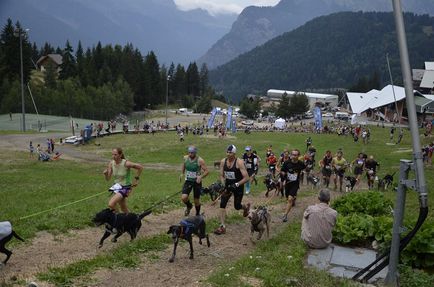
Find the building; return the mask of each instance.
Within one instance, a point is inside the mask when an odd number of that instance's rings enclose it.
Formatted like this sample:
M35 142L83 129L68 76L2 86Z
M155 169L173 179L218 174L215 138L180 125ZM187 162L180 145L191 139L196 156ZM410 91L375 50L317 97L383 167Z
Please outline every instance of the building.
M434 62L425 62L425 70L419 69L413 69L412 72L413 82L414 88L424 94L433 94L434 92Z
M403 122L407 121L406 103L405 99L406 97L404 87L389 85L380 90L376 90L374 89L366 93L356 93L348 92L346 94L352 113L353 113L370 117L375 120L383 120L387 122L398 122L400 118ZM417 91L414 90L416 110L418 114L423 115L430 113L434 113L434 95L424 95Z
M62 55L58 54L49 54L39 58L36 64L38 68L41 72L45 72L47 69L48 65L53 65L57 72L58 73L59 73L61 69L60 66L61 66L63 62Z
M289 98L296 94L297 93L301 93L306 95L309 101L310 108L312 108L318 103L325 107L334 107L338 105L338 97L337 95L329 94L324 94L307 92L299 91L291 91L271 89L267 91L267 96L270 100L271 101L279 102L283 95L287 95Z

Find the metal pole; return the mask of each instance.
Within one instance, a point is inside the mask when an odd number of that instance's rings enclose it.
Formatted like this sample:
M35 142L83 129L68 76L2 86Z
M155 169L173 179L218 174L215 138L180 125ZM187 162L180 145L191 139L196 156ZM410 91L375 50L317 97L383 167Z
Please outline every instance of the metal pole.
M390 252L388 272L385 280L385 284L391 286L399 286L399 275L397 272L397 266L399 259L400 237L403 221L405 206L406 192L407 188L405 184L405 180L407 180L410 169L412 162L408 160L403 160L403 158L400 162L400 173L399 177L400 181L397 188L397 193L396 202L394 210L394 222L392 232L392 242Z
M401 68L403 76L406 98L406 102L409 124L412 140L415 174L416 178L416 189L419 193L420 206L425 208L428 206L426 185L419 134L417 125L417 121L413 90L409 59L402 10L400 0L393 0L393 6L400 56ZM399 233L393 233L391 250L390 254L389 269L385 282L390 286L398 286L398 281L399 275L396 267L398 263L400 238ZM394 224L394 232L395 230L395 226L401 226L395 217ZM397 200L403 200L398 194ZM405 204L402 202L398 203L398 205Z
M19 32L20 50L20 56L21 74L21 92L22 110L22 131L24 132L26 131L25 116L25 108L24 89L23 68L23 62L22 43L22 36L23 30L20 28L18 32Z
M388 54L386 54L386 57L388 68L390 80L392 86L392 90L394 98L395 108L398 118L398 120L400 132L401 134L401 116L399 112L395 93L393 80L391 71L390 66Z
M166 103L165 118L166 128L168 125L168 101L169 89L169 85L170 75L167 76L166 87Z
M397 28L397 33L400 53L401 67L403 74L404 83L406 95L406 102L409 124L411 132L413 150L416 175L416 186L418 189L421 207L428 207L428 197L426 185L421 147L417 123L416 110L414 99L412 80L405 32L402 12L401 5L399 0L393 0L394 8L395 20Z

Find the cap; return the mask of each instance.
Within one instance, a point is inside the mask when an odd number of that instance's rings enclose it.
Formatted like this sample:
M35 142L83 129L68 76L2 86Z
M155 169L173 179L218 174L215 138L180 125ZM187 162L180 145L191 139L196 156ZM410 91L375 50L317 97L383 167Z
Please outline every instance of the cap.
M194 146L189 146L188 148L188 152L191 153L197 153L197 148Z
M236 153L236 149L235 145L229 145L227 148L227 152Z
M251 149L251 146L246 146L245 149L245 151L251 151L252 147Z

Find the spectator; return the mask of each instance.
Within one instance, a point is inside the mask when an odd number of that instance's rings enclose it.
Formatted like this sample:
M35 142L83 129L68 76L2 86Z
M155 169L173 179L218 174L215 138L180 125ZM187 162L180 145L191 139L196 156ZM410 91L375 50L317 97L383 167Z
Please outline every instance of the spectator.
M326 248L332 242L332 231L336 223L337 211L329 207L330 195L330 191L327 189L322 189L319 194L318 200L319 198L320 203L314 205L308 206L303 215L301 237L304 242L311 248Z

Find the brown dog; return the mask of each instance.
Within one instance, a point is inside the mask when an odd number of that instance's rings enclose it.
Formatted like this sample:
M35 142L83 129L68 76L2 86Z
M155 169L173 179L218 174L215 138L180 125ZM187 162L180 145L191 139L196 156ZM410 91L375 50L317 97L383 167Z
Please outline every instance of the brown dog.
M251 235L250 237L253 242L253 236L254 232L258 232L257 240L260 240L265 230L267 231L267 240L269 237L269 232L271 220L271 215L268 211L267 208L263 206L259 206L258 208L250 209L249 212L248 217L251 222Z

